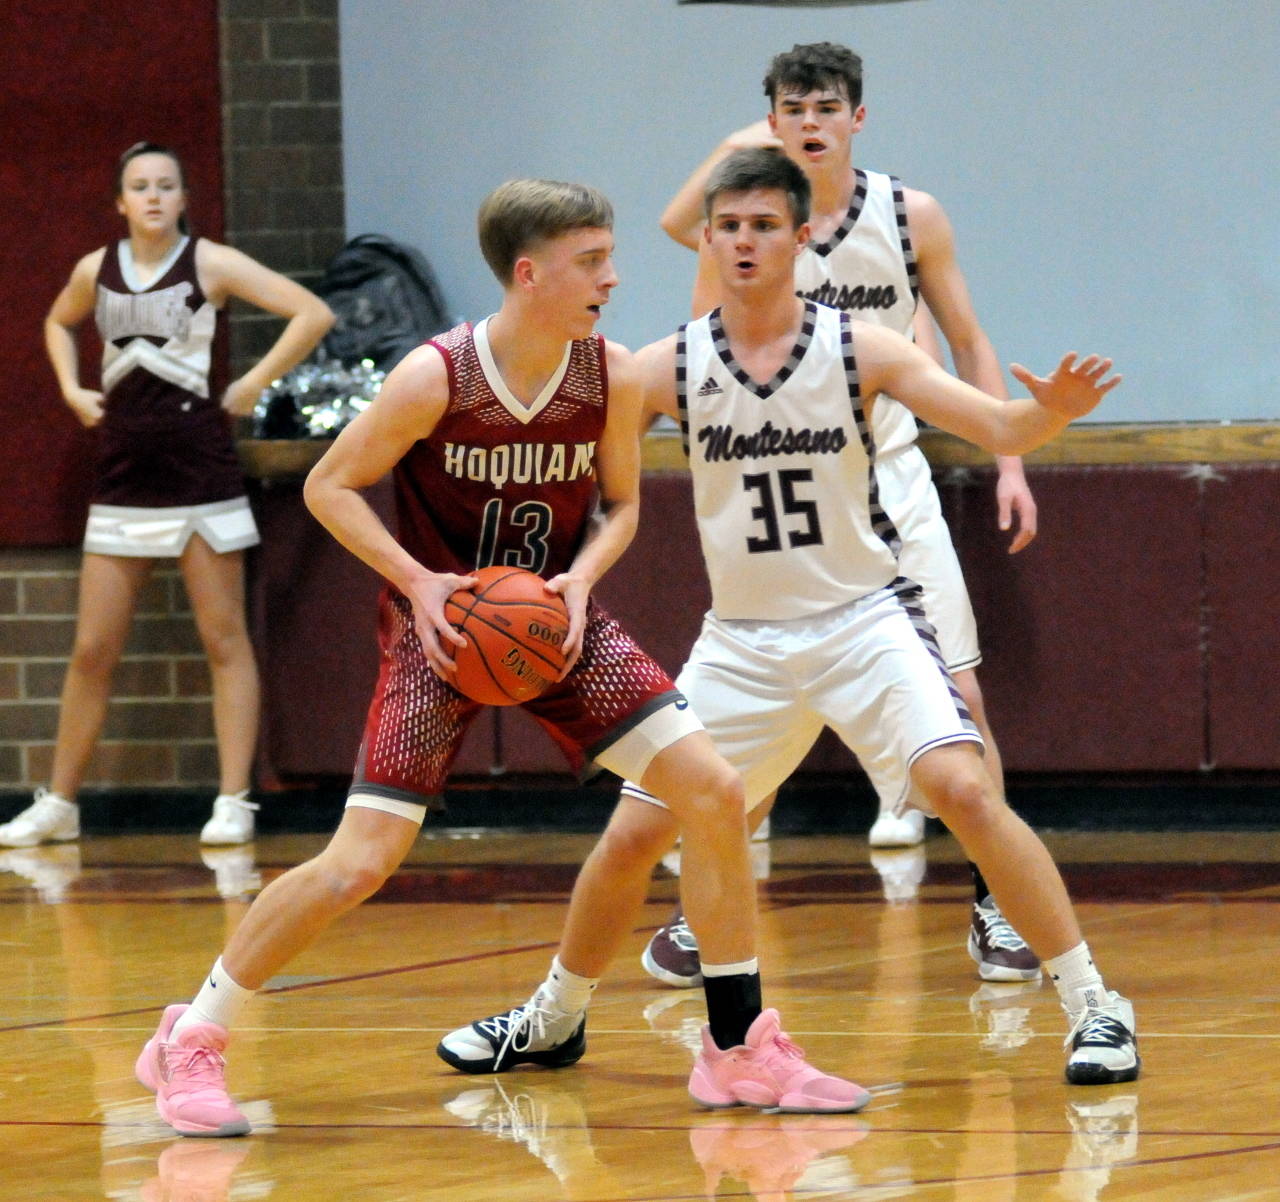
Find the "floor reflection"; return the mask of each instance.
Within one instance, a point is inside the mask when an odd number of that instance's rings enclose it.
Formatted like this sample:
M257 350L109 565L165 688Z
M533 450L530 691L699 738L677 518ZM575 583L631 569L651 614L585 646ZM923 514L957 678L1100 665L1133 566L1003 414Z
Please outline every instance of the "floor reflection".
M1137 1158L1139 1141L1138 1100L1137 1093L1117 1092L1104 1098L1092 1093L1079 1100L1073 1098L1066 1106L1066 1117L1073 1134L1059 1182L1059 1195L1070 1202L1104 1202L1106 1187L1110 1185L1113 1167Z
M849 1116L735 1115L712 1124L689 1130L690 1147L704 1175L706 1195L711 1198L719 1192L722 1180L729 1177L747 1187L757 1202L789 1202L799 1190L805 1198L846 1197L859 1187L859 1176L848 1158L834 1154L849 1149L866 1138L870 1129L867 1123Z
M247 1140L194 1140L188 1139L169 1145L160 1153L155 1166L155 1175L141 1184L140 1195L142 1202L232 1202L234 1176L253 1148ZM235 1196L240 1199L249 1196L237 1189ZM254 1191L254 1197L269 1196L269 1186L266 1194Z
M483 1082L459 1091L444 1101L444 1110L469 1125L497 1139L519 1145L545 1165L560 1183L563 1198L572 1199L597 1195L602 1186L612 1181L610 1172L597 1156L590 1130L581 1081L568 1072L547 1080L547 1074L539 1074L536 1083L523 1080L519 1074L479 1079Z

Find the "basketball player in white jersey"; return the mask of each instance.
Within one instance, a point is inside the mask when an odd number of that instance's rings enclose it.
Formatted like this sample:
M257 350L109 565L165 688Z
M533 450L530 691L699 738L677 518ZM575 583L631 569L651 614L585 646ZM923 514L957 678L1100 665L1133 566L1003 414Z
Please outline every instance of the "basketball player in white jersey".
M678 242L700 252L693 307L696 317L719 303L719 283L701 240L704 186L715 166L736 149L762 145L785 154L805 172L812 188L811 241L796 262L796 280L800 294L911 337L919 297L926 300L947 341L958 377L1000 399L1007 397L999 361L973 310L945 212L931 195L905 187L894 177L853 167L850 146L865 121L860 56L836 43L799 45L773 58L763 84L772 108L767 118L731 135L688 179L664 211L661 226ZM902 538L903 574L923 586L925 610L936 630L946 663L982 735L990 774L1003 789L1002 765L975 671L981 659L973 610L928 465L916 442L916 419L904 406L885 399L877 407L876 425L883 501ZM1042 971L1030 949L1000 912L979 872L971 865L975 895L967 946L984 980L1035 981ZM923 840L924 813L895 808L902 791L904 765L864 766L878 794L880 812L868 836L872 847L912 845ZM648 972L671 985L697 986L697 947L678 913L654 937L643 959ZM1021 551L1036 535L1036 509L1018 456L998 456L998 523L1006 531L1018 519L1009 552ZM932 320L922 306L917 327L936 346ZM749 818L754 830L765 819L773 798Z
M712 589L712 608L677 683L723 755L741 774L748 808L760 804L795 768L827 725L873 770L895 761L909 766L903 797L941 817L984 873L998 899L1049 969L1069 1020L1067 1081L1083 1085L1133 1080L1139 1071L1132 1004L1106 988L1093 963L1057 868L1036 834L1010 809L983 762L981 735L945 668L916 584L901 575L897 527L881 502L876 410L891 394L922 418L999 454L1016 454L1038 447L1097 404L1120 378L1105 379L1111 361L1067 355L1047 378L1011 369L1035 398L1002 402L951 376L899 334L796 296L793 265L809 241L807 178L786 156L746 149L720 163L708 184L706 241L721 284L722 306L639 353L649 411L679 418L689 452L697 522ZM558 953L561 963L607 963L630 935L653 868L679 831L674 817L648 792L628 781L608 827L578 876Z

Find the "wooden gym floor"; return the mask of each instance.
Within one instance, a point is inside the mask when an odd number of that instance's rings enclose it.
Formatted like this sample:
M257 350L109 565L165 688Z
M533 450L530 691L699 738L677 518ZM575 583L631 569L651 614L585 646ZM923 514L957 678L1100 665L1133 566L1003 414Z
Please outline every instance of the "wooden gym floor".
M1280 1198L1280 981L1280 843L1273 833L1070 833L1047 836L1079 905L1084 927L1109 981L1136 1000L1145 1070L1139 1083L1088 1090L1061 1083L1063 1022L1051 987L983 986L964 950L969 889L954 845L945 835L873 867L861 837L775 838L761 895L766 998L815 1061L873 1088L875 1101L859 1116L781 1116L699 1110L684 1093L702 995L657 986L637 964L648 931L665 920L676 882L657 876L644 923L592 1006L587 1057L575 1068L470 1078L450 1071L432 1053L445 1030L524 1001L544 972L587 837L437 830L426 835L386 890L329 932L252 1003L230 1049L230 1085L256 1126L246 1140L176 1140L132 1077L132 1061L167 1002L188 1000L256 885L320 848L323 835L269 835L251 849L200 853L193 835L119 835L0 856L0 1180L3 1199L213 1202L244 1200L695 1202L700 1199L1016 1200L1221 1202ZM882 867L897 893L916 895L887 903Z

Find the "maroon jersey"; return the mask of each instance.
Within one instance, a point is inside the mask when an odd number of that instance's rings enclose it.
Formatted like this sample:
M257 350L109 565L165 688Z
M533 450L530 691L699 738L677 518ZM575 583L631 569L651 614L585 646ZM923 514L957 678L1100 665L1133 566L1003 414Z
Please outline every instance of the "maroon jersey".
M548 579L568 569L585 537L596 501L595 449L605 425L608 387L604 338L598 335L568 343L561 365L533 404L525 406L510 393L489 356L485 327L465 323L430 341L445 359L450 393L447 409L431 435L415 444L394 469L400 543L430 571L466 573L493 564L523 567Z
M196 239L182 240L146 286L136 279L128 240L107 245L96 281L95 320L104 345L101 387L106 395L93 497L95 502L148 508L204 504L242 496L245 489L229 421L209 389L210 351L218 314L200 287L195 264Z
M464 573L493 564L521 566L549 578L568 569L585 536L596 503L595 448L605 426L607 399L605 341L598 335L569 343L560 367L533 404L525 407L505 387L489 353L484 322L474 329L465 323L432 341L447 365L450 395L446 411L431 435L415 444L395 468L400 543L431 571ZM463 696L432 672L421 649L410 601L389 585L380 605L381 666L351 791L430 805L443 788L464 733L483 707ZM576 771L655 710L682 700L666 673L636 645L623 628L591 600L588 604L582 652L569 676L523 707L549 732Z

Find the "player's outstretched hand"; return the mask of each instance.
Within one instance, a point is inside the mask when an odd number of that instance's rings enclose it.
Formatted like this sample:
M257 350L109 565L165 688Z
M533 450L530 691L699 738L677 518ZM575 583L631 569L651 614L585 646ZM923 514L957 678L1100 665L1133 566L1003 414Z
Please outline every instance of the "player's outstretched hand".
M574 667L581 654L589 587L586 581L570 573L562 573L548 580L545 585L546 591L561 596L567 607L569 618L569 629L562 647L565 657L565 666L558 679L563 680Z
M458 589L474 589L478 583L476 576L463 576L450 573L433 573L424 577L410 588L408 595L413 607L415 626L425 656L432 670L445 681L452 683L457 671L452 648L464 646L467 641L444 617L444 602Z
M1105 379L1112 366L1112 359L1091 355L1077 362L1076 352L1068 352L1048 377L1038 377L1020 364L1010 364L1011 374L1024 385L1039 404L1055 412L1074 419L1091 412L1108 392L1120 384L1123 376L1117 375Z

